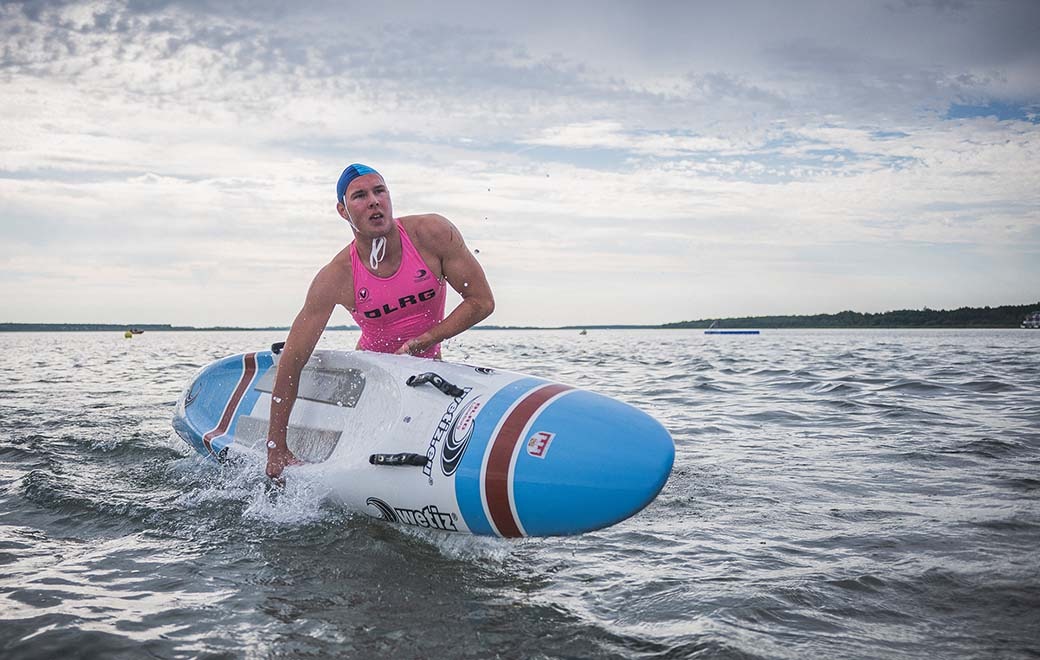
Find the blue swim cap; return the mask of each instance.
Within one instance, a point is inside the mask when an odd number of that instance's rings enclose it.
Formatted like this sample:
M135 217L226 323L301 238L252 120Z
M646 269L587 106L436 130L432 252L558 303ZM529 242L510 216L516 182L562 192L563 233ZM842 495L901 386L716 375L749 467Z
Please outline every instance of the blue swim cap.
M347 188L352 180L367 174L376 174L381 177L377 171L365 165L359 163L355 163L348 166L342 173L337 184L337 201L342 202Z

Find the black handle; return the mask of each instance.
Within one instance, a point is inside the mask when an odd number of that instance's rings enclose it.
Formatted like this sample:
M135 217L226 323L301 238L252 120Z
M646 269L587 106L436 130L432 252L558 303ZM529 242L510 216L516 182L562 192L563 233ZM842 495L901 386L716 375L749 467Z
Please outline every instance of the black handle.
M369 458L369 462L374 465L395 466L413 466L424 467L428 462L428 458L424 455L413 453L399 453L395 454L372 454Z
M427 383L431 384L444 393L455 398L465 395L466 391L452 384L433 372L428 372L422 374L410 376L405 383L409 386L416 386Z

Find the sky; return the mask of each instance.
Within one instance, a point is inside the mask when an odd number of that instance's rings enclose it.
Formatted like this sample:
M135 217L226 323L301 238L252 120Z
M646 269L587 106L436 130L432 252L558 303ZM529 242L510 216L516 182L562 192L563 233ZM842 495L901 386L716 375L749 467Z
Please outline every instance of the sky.
M387 181L397 215L438 212L455 223L486 272L496 297L495 325L653 324L718 317L1024 304L1040 301L1040 2L1025 0L734 1L314 2L116 0L91 2L0 2L0 322L172 323L190 325L287 326L298 312L313 275L353 238L335 209L335 183L344 166L357 161L379 169ZM331 323L352 322L341 309Z

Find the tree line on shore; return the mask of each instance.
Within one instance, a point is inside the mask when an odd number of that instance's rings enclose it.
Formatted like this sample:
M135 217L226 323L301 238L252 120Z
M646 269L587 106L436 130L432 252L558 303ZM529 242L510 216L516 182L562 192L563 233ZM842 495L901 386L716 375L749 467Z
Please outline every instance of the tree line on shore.
M1017 328L1028 314L1040 310L1040 302L1026 305L1009 305L994 307L966 307L950 310L934 310L926 307L920 310L899 310L877 313L863 313L851 311L844 311L834 314L741 317L717 319L705 319L664 324L662 328L707 328L714 322L718 328L747 328L770 329L793 328L879 328Z

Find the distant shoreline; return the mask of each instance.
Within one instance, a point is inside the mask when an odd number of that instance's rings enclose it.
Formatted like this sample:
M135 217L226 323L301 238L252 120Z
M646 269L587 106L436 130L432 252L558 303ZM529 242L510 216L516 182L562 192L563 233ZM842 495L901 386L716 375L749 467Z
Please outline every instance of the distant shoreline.
M835 314L741 317L696 320L654 325L611 324L551 326L508 326L486 325L476 326L473 330L607 330L630 329L648 330L687 329L706 329L714 323L717 329L751 328L760 329L980 329L1019 328L1025 316L1040 309L1039 301L1034 304L977 308L965 307L953 310L899 310L873 314L845 311ZM124 332L130 329L155 332L172 331L255 331L288 332L289 327L179 326L168 324L53 323L0 323L0 332ZM358 331L357 326L329 326L328 330Z

